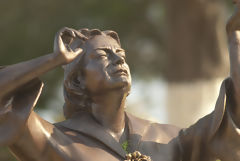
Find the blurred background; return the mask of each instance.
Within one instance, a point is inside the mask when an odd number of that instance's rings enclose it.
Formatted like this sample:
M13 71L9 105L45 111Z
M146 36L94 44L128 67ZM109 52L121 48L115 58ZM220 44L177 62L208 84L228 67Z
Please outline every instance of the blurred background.
M0 65L9 65L41 56L52 52L54 35L61 28L65 26L77 29L84 28L97 28L103 30L113 30L119 33L122 46L126 51L127 61L129 63L133 79L132 91L128 99L127 111L144 118L162 123L174 124L180 127L187 127L203 116L209 113L213 110L222 80L228 76L229 65L225 29L225 24L233 9L231 0L125 0L114 0L53 0L49 1L29 0L9 0L7 1L0 1L0 29L1 33L0 40ZM63 70L59 67L54 70L46 74L41 79L45 82L45 87L35 110L44 118L52 123L64 119L62 112L63 101L62 90ZM14 157L8 152L7 148L1 146L0 151L0 161L15 161Z

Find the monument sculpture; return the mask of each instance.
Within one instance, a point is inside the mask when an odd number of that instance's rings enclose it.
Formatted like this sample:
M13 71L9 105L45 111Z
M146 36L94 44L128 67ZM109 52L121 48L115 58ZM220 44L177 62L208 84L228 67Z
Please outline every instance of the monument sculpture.
M230 65L230 77L223 81L215 109L212 113L204 117L187 129L180 129L174 126L155 123L138 118L125 111L125 102L131 87L131 78L129 68L125 60L125 52L121 47L119 37L115 31L101 31L97 29L90 30L86 29L76 30L65 27L56 34L53 53L35 59L0 68L0 146L8 146L17 159L24 161L108 161L130 160L177 161L235 161L240 160L240 60L240 1L238 1L236 11L227 24L227 32L229 45ZM64 71L64 94L65 102L64 107L65 121L53 124L46 121L33 111L35 105L40 95L43 84L38 77L56 67L63 65Z

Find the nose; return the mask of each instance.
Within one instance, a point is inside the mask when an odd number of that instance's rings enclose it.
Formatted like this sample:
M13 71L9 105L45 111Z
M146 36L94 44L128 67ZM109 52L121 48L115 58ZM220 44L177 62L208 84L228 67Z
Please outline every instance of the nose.
M116 54L114 54L114 62L113 60L114 64L123 64L125 60L124 59L123 57Z

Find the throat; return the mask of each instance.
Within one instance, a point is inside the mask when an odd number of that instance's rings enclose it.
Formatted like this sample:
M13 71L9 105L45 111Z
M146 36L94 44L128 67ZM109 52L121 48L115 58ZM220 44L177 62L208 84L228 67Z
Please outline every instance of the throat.
M115 133L111 131L109 131L107 130L110 135L118 142L120 143L118 144L122 144L121 145L125 143L125 145L127 141L128 143L129 129L127 125L127 123L125 123L125 127L124 128L121 132Z
M111 91L111 92L106 93L103 95L95 96L93 97L92 110L93 117L115 138L120 139L125 130L125 103L127 94L115 91Z

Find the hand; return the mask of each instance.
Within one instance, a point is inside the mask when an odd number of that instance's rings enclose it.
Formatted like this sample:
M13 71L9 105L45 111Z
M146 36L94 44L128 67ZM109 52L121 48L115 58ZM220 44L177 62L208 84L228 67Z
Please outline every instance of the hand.
M76 30L65 27L65 28L62 29L56 34L54 42L54 53L61 62L61 64L66 64L72 62L78 55L82 53L83 49L79 47L80 46L74 47L72 46L73 42L76 42L85 38L81 33ZM79 43L80 45L80 42Z
M233 14L228 21L227 24L226 28L228 36L234 32L235 31L240 30L240 0L233 0L233 2L236 6L236 8Z

